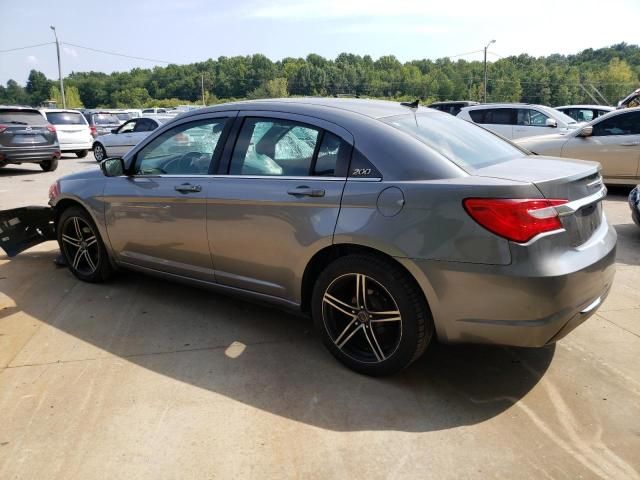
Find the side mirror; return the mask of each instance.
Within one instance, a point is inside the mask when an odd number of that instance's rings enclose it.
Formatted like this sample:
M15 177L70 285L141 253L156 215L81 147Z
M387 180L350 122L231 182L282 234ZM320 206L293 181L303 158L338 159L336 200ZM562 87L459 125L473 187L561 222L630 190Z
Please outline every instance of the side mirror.
M118 157L111 157L113 158L108 158L100 162L100 168L104 176L109 177L113 177L120 176L124 175L124 162L122 158Z
M581 137L588 137L592 135L593 131L593 127L591 126L585 126L579 131L578 136Z
M545 126L553 128L556 128L557 126L557 122L556 120L551 118L547 118L545 122Z
M116 134L118 133L118 129L116 128L117 129L112 129L111 132L112 134Z

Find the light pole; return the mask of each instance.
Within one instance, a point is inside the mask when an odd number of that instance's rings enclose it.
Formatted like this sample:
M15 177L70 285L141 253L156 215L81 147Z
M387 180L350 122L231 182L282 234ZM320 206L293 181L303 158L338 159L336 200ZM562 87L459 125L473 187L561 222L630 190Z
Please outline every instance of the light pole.
M489 42L484 48L484 103L488 102L487 101L487 50L490 45L496 42L495 38Z
M61 95L63 106L63 108L66 108L66 102L64 89L62 72L61 67L61 61L59 43L56 31L55 26L50 26L54 33L56 44L58 65L59 79Z

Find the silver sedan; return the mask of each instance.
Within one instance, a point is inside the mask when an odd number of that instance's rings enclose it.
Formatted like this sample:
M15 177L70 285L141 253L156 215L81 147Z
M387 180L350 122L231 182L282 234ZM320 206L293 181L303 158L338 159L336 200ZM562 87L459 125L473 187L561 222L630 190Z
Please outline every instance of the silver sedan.
M163 123L161 119L140 118L136 118L127 121L119 127L112 130L109 134L98 136L93 143L93 151L95 159L99 162L110 156L117 157L121 157L134 146L146 137Z

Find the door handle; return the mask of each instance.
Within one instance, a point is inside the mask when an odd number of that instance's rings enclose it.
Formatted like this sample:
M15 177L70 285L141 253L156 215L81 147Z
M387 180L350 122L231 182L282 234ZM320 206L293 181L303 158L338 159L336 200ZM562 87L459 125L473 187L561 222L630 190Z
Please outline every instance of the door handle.
M201 186L199 185L193 185L186 183L180 185L176 185L174 188L175 190L181 193L191 193L200 192L201 190Z
M289 190L288 189L287 194L294 196L322 197L326 194L324 189L313 189L307 186L299 186Z

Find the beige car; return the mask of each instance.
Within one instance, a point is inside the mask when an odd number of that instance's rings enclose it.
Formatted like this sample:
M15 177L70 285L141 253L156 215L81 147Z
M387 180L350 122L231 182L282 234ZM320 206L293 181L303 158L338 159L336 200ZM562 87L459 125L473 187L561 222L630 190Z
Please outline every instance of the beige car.
M614 111L598 118L573 132L520 139L515 143L532 152L540 155L562 157L596 161L602 165L602 174L607 184L636 185L640 179L640 107Z

